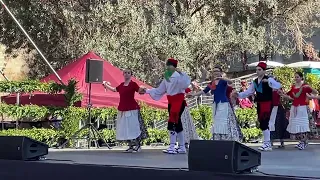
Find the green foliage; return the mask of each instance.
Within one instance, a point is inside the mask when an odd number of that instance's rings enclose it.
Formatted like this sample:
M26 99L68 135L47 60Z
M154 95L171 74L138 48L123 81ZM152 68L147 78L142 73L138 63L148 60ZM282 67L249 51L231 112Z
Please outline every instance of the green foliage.
M244 136L244 141L247 142L254 139L258 139L257 138L262 136L262 131L259 129L255 127L253 128L241 128L241 130Z
M8 135L25 135L34 139L48 143L51 145L57 140L57 136L69 139L79 128L79 121L86 120L88 115L86 109L75 107L62 108L50 107L41 107L33 105L31 106L21 106L1 104L0 111L4 116L18 119L27 118L34 120L45 119L51 115L56 116L61 116L63 119L62 124L62 128L59 130L48 129L48 134L46 134L44 129L36 129L14 130L2 131L1 134ZM149 138L143 143L147 144L156 143L168 143L168 133L166 129L157 129L154 126L154 122L161 121L166 121L167 117L167 111L148 107L142 104L141 111L142 116L145 120L148 128ZM200 137L204 139L210 139L211 137L212 114L211 107L205 106L201 106L192 110L191 112L197 127L197 131ZM248 124L254 123L257 117L253 114L254 110L244 109L236 109L236 114L239 118L240 124L246 140L260 138L261 132L255 128L248 127ZM108 120L112 120L116 119L117 111L115 108L92 108L92 117L99 118L102 122ZM115 142L115 130L102 130L102 133L109 143ZM84 131L79 137L85 137L87 132Z
M24 129L20 130L14 129L4 130L0 131L0 136L26 136L39 141L42 142L46 143L50 146L55 145L59 137L59 131L58 131L51 129L42 129L35 128L31 129Z
M303 69L301 68L293 68L285 67L281 67L279 68L275 68L273 71L273 75L281 82L284 92L288 92L291 88L291 87L294 82L294 76L295 72L302 72L303 74ZM312 87L318 90L319 92L320 88L320 80L319 76L309 73L305 73L307 74L304 74L305 83L309 84ZM287 108L291 106L291 102L282 99L284 106Z
M58 93L64 90L64 86L60 84L54 83L56 82L44 83L37 80L25 80L23 81L0 81L0 92L13 93L31 93L37 91L48 93Z
M320 92L320 80L319 76L314 74L308 73L305 75L305 82L309 84L309 85L319 91L317 92Z
M291 87L294 82L294 76L295 72L302 72L303 74L303 69L301 68L293 68L285 67L281 67L279 68L275 68L273 71L273 75L276 76L281 83L284 91L287 92L289 91ZM309 73L305 73L304 76L305 82L315 89L320 90L320 79L317 75Z
M190 113L193 118L193 119L196 123L197 127L201 129L210 129L212 124L212 108L211 106L207 106L201 105L197 108L193 109L192 108Z
M249 128L256 125L257 119L257 115L256 108L247 108L243 109L237 109L236 111L236 115L238 119L239 124L241 128Z
M0 92L13 93L32 93L36 91L52 94L56 94L59 93L64 92L65 98L68 106L73 106L75 102L79 101L82 99L82 95L77 92L77 88L76 87L78 82L74 79L70 79L67 85L63 85L55 82L48 82L50 83L40 82L39 80L35 80L13 81L0 81Z
M72 106L77 102L82 100L82 96L81 94L77 92L77 84L78 82L74 79L70 79L72 80L69 80L67 85L63 86L63 89L65 93L64 93L66 101L68 106Z
M169 144L169 135L167 130L163 129L150 129L152 128L148 129L149 136L150 137L143 142L147 145L150 145L152 143L162 143Z
M291 87L294 82L294 76L295 72L299 72L298 71L302 72L302 69L300 68L294 68L286 67L287 66L283 67L275 68L273 71L273 75L281 82L284 92L288 92L289 91Z
M147 1L133 1L129 0L115 1L107 1L97 0L93 2L84 3L79 1L58 1L16 0L5 2L19 21L32 38L37 40L37 44L50 61L57 69L62 67L72 59L93 50L113 64L121 68L130 67L139 78L154 84L163 70L165 59L172 56L180 60L179 66L185 71L198 77L203 70L218 63L225 64L235 60L240 61L240 53L245 51L252 54L275 52L279 54L290 55L298 49L302 50L303 38L308 37L313 33L312 29L319 27L319 22L315 16L319 13L320 1L280 0L263 1L245 0L222 0L218 1L204 0L195 0L191 1L183 0L165 1L161 0ZM0 21L0 42L8 47L8 51L23 47L29 50L35 50L30 43L3 8L0 11L0 16L7 21ZM31 68L31 75L35 77L43 76L50 72L40 56L36 56L28 64Z

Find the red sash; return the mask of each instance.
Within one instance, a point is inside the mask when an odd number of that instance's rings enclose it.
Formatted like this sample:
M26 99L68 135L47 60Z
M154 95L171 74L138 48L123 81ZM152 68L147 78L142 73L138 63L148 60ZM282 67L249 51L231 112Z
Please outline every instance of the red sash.
M264 102L257 102L259 105L258 120L260 121L270 119L272 108L272 101L268 101Z
M172 96L168 95L167 94L168 104L170 104L170 112L169 119L168 121L176 124L178 123L180 116L180 111L183 104L183 102L185 106L186 104L184 98L185 98L184 93L180 93Z

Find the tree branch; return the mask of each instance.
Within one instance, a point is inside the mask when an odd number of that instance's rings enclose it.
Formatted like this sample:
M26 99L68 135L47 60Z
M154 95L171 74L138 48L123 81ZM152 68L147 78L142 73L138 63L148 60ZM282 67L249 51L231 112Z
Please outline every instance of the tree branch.
M285 15L285 14L290 12L297 8L299 6L306 2L310 1L308 0L300 0L299 2L292 7L285 10L280 14L275 15L277 16L281 16Z
M204 4L203 4L197 8L191 13L191 17L198 12L202 10L202 8L206 5Z

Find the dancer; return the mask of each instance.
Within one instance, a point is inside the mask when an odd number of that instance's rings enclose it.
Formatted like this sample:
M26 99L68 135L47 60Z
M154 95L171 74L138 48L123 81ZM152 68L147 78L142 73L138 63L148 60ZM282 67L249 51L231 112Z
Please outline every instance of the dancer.
M271 115L269 123L269 128L271 135L271 140L278 139L280 140L280 146L277 147L280 148L284 148L284 139L286 139L290 137L288 131L287 133L288 120L285 115L285 110L283 106L280 101L282 101L278 92L280 90L273 89L272 102L273 107L271 113ZM277 81L277 80L275 77L274 79Z
M172 58L169 58L166 63L167 67L164 75L164 79L159 86L160 87L149 89L145 89L145 93L150 95L151 98L155 100L160 100L163 95L167 93L168 105L169 116L168 123L168 127L167 127L169 131L170 143L169 147L165 150L163 152L171 154L186 153L184 131L182 122L182 118L191 116L187 112L185 97L185 91L191 83L190 77L186 73L182 72L178 69L177 70L178 61ZM178 149L174 148L177 140L179 145Z
M256 68L256 72L258 77L251 83L248 89L242 92L238 93L234 93L234 97L239 97L237 98L243 99L248 97L256 93L257 111L260 128L263 132L263 140L264 140L263 144L259 149L259 150L264 151L271 151L272 149L270 138L269 122L271 114L272 108L272 101L273 89L279 89L281 88L281 84L272 78L265 75L266 74L267 64L263 62L259 62L259 63Z
M116 139L119 141L127 141L130 147L124 152L136 152L140 151L141 147L141 141L147 138L147 131L143 120L140 112L140 108L138 104L134 98L135 92L140 92L140 93L144 90L139 87L137 83L131 80L132 72L130 69L123 70L124 82L116 87L112 87L109 83L104 81L103 84L104 87L114 92L118 92L120 96L120 101L118 107L118 112L116 126Z
M292 139L294 139L299 140L299 144L295 146L301 150L305 149L308 145L308 140L311 136L310 132L310 122L309 118L312 118L309 108L308 94L317 94L317 90L311 88L308 84L304 83L303 78L303 74L300 72L296 72L295 75L295 84L293 84L290 91L286 94L285 95L282 91L278 92L284 97L288 99L293 101L290 111L289 124L287 128L287 130L290 134Z
M309 120L310 132L311 130L310 136L311 138L315 138L318 139L319 137L318 129L316 125L316 119L311 109L313 108L309 106ZM320 96L318 96L314 94L307 94L308 99L311 100L315 100L315 99L319 100L320 98ZM314 103L316 102L311 102Z
M196 128L194 124L193 119L190 113L190 110L186 102L185 107L183 114L181 116L181 120L183 128L184 137L185 141L185 146L187 149L189 148L190 140L196 140L201 139L198 135L196 131ZM188 97L188 94L192 92L190 88L187 88L185 91L185 93ZM175 148L178 149L179 149L179 145Z
M227 98L227 93L228 83L231 85L232 81L228 79L222 78L222 69L219 67L215 67L213 70L213 74L212 81L204 90L190 95L191 96L197 96L208 93L210 91L214 95L212 112L213 114L213 124L212 128L213 140L227 140L242 141L242 134L238 124L236 118L235 114L228 97Z

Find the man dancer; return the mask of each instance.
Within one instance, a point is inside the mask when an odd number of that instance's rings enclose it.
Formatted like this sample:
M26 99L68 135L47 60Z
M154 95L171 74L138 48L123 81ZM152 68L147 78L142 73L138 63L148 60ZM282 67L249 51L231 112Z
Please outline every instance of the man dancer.
M273 89L279 89L281 88L281 84L273 79L272 77L269 77L264 74L266 74L267 64L263 62L261 62L256 66L256 71L258 78L255 79L251 84L248 89L244 91L239 93L235 93L235 96L241 99L243 99L252 95L255 91L256 93L257 111L259 123L260 123L260 128L263 132L263 144L259 149L259 150L264 151L271 151L272 149L270 138L269 122L271 114L272 108L272 99Z
M169 154L186 153L185 142L183 130L183 125L181 121L182 114L184 113L186 105L185 96L185 91L188 87L190 85L191 81L190 77L185 73L177 69L178 61L172 58L169 58L166 63L167 67L164 76L164 78L159 86L159 87L146 90L145 91L152 99L156 100L160 100L162 96L166 93L167 94L168 104L169 117L167 129L169 130L170 144L169 148L163 151L164 152ZM178 138L179 147L176 150L175 145Z

